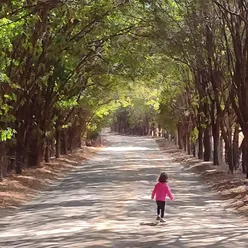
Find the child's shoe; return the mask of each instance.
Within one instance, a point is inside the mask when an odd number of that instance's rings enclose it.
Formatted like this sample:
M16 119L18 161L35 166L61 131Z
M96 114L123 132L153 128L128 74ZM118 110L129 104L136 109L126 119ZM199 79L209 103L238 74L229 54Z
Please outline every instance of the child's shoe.
M162 223L166 222L166 220L162 218L160 218L160 222L164 222Z
M160 216L157 216L156 220L160 220Z

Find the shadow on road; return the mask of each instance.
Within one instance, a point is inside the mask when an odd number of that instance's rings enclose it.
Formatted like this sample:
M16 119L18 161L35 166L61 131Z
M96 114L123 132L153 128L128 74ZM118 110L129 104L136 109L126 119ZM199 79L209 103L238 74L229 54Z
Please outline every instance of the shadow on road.
M148 138L120 136L109 136L108 141L113 145L100 152L83 166L46 191L37 199L26 205L13 216L8 216L0 221L0 247L50 248L61 247L65 248L100 247L141 247L145 248L166 247L202 247L209 248L224 247L231 248L235 245L239 247L246 247L248 232L244 219L224 210L219 199L207 187L200 183L198 178L184 169L181 165L172 162L169 156L160 152L154 141ZM156 212L156 205L150 198L151 191L158 175L164 170L168 173L171 187L177 201L167 203L166 212L167 225L151 225L155 222ZM143 221L144 225L140 225Z

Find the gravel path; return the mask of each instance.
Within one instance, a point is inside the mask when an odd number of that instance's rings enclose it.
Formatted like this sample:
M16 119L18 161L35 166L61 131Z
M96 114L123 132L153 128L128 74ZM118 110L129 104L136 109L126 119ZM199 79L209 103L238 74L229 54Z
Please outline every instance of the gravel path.
M248 233L246 221L239 216L224 210L221 205L221 201L194 175L183 168L180 164L171 162L170 156L163 151L160 151L155 141L149 138L108 135L109 147L105 148L80 168L58 182L47 191L43 192L38 199L28 203L12 216L5 217L0 220L0 247L27 248L85 248L101 247L132 248L136 247L149 248L163 247L174 248L203 247L207 248L228 247L247 247ZM166 213L167 225L162 224L157 226L140 225L140 222L150 223L154 221L156 216L156 209L155 202L150 199L152 189L160 172L165 170L168 174L170 179L169 183L176 200L167 202Z

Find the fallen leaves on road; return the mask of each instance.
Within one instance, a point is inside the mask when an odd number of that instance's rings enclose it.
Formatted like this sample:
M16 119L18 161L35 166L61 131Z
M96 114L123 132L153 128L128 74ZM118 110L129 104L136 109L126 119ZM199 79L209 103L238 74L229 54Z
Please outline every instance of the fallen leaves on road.
M100 148L88 147L84 147L68 155L62 156L58 159L52 158L50 163L43 163L40 168L31 168L23 170L22 175L16 175L13 173L11 174L0 183L0 209L7 208L13 209L19 206L25 202L36 196L39 192L57 179L62 177L69 172L78 166L82 165L83 161L90 158L93 154L97 152Z

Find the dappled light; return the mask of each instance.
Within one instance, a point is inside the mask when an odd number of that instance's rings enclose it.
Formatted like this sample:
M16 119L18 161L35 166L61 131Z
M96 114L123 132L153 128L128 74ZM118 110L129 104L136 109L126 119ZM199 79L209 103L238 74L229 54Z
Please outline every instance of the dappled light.
M111 151L137 151L152 150L146 147L128 147L122 146L124 147L112 147L106 148L106 150Z
M247 234L244 215L248 215L248 65L248 0L167 0L103 0L99 1L73 0L4 0L0 6L0 213L0 248L113 247L180 247L246 247ZM176 200L166 202L166 222L163 218L165 185L159 184L155 199L161 193L162 201L151 201L151 193L162 170L169 174L169 183ZM161 217L156 215L156 203L161 211ZM167 175L162 173L159 181L166 181ZM168 148L162 149L165 143Z
M191 248L204 247L212 248L219 247L233 248L234 244L238 247L246 247L246 241L248 237L248 229L240 217L223 208L223 203L207 186L200 183L198 177L176 162L171 162L171 157L156 149L157 145L152 139L147 139L114 135L107 138L112 147L105 148L84 165L76 168L74 172L57 182L50 188L42 193L40 197L25 205L14 215L0 219L0 247L12 248L23 247L27 248L82 247L167 247L187 247ZM175 202L168 201L166 208L166 224L151 225L155 222L156 212L155 202L150 199L151 192L158 175L162 171L166 171L169 176L169 184L175 196ZM110 148L115 146L125 147L125 150L119 151ZM131 147L143 147L149 149L131 150Z

